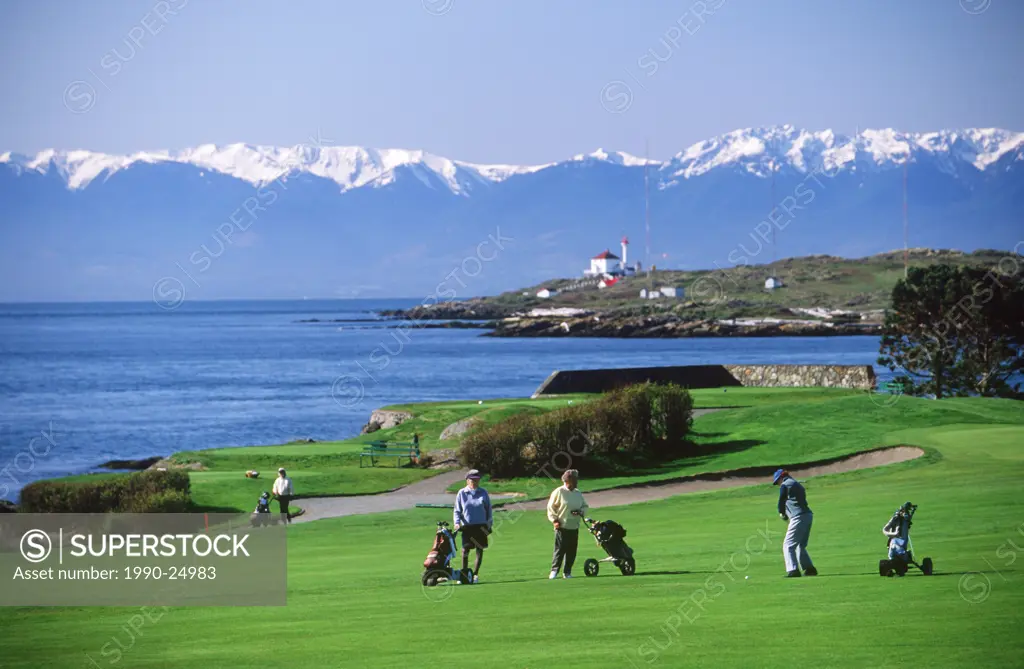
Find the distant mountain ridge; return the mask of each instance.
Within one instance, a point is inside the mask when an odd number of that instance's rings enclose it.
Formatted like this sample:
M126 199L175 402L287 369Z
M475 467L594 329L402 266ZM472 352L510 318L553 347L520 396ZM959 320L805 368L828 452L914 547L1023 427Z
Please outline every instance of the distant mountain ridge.
M157 282L168 278L186 298L425 295L486 295L558 277L578 277L592 256L630 237L629 259L668 268L692 269L768 263L774 258L820 254L861 257L903 246L903 186L908 190L909 244L914 247L1019 249L1024 235L1024 133L995 129L971 129L916 133L867 129L852 136L785 126L734 131L696 144L661 162L603 149L540 165L477 164L410 150L328 146L266 147L238 144L116 156L87 151L42 151L33 156L0 153L0 300L149 299ZM645 171L650 184L650 232L645 227Z
M421 150L377 149L349 146L319 146L270 147L237 143L223 146L208 144L179 151L142 151L129 155L114 155L83 150L43 150L31 157L9 152L0 154L0 162L17 171L29 171L45 174L54 169L72 189L86 188L95 178L107 178L136 164L178 163L216 172L259 186L289 174L306 174L336 182L343 192L365 186L381 187L393 182L396 169L407 168L430 185L432 176L455 193L470 195L472 183L495 184L514 176L542 171L572 162L597 162L641 168L646 160L626 153L601 149L554 163L534 165L478 164L444 158ZM953 175L958 164L969 165L982 172L1009 156L1015 161L1024 160L1024 132L975 128L908 134L891 129L865 130L852 137L835 133L831 130L809 131L787 126L741 129L696 143L666 161L647 160L663 188L678 185L678 180L703 175L717 168L736 167L765 178L773 170L791 170L803 173L816 169L826 170L889 169L900 166L908 159L928 158L937 159Z

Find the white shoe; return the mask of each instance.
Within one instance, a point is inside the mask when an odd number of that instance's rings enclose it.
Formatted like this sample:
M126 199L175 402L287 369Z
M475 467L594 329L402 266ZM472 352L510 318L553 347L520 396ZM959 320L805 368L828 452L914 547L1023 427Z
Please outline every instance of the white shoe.
M558 572L554 570L550 572L549 576L549 580L552 580L557 578Z
M567 574L563 574L563 578L566 579L568 579L573 578L572 574L566 573Z
M472 583L475 584L479 583L479 579L478 576L474 575Z

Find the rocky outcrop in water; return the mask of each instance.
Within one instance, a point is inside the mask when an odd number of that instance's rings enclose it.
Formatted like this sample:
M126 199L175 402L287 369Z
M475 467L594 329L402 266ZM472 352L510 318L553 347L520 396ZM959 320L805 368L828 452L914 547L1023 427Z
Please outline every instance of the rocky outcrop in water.
M386 318L403 319L414 321L433 320L491 320L505 318L513 315L514 309L489 303L482 300L475 299L466 301L450 302L442 302L430 305L418 305L409 309L399 310L380 310L379 315Z
M135 460L114 460L108 461L100 465L101 468L117 470L144 470L149 468L163 459L162 456L154 456L152 457Z

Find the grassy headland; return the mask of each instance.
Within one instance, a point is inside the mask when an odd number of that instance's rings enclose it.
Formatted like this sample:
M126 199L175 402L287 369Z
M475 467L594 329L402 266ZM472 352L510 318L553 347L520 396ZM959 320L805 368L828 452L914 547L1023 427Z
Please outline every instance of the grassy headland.
M722 321L772 318L805 322L786 331L771 327L753 331L757 334L843 334L874 333L890 301L891 291L904 272L902 251L852 259L823 255L784 259L770 264L692 271L666 270L625 278L606 288L597 288L593 279L563 278L493 296L381 313L387 316L417 320L456 319L493 320L519 318L514 322L497 322L496 334L511 336L691 336L752 334L751 326L730 327ZM967 254L951 250L911 249L909 265L958 264L994 268L1007 252L984 250ZM673 286L686 290L683 298L642 299L640 289ZM529 316L533 309L583 309L583 318L556 316ZM781 279L785 287L771 291L765 290L764 281L771 276ZM536 297L542 286L560 291L551 298ZM825 312L848 312L841 315L807 313L802 309L819 309ZM567 331L560 325L565 320L569 326Z

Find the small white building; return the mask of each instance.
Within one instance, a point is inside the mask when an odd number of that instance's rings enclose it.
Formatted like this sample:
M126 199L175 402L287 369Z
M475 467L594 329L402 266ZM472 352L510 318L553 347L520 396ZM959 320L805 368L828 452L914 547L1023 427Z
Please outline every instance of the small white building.
M584 271L585 276L617 275L622 273L622 269L619 262L620 258L616 256L607 249L590 260L590 268Z
M656 299L661 297L660 291L653 289L649 291L646 289L641 289L639 294L640 298L645 299Z
M538 298L547 299L556 296L558 293L558 291L552 288L544 287L539 290L536 294Z
M683 298L685 294L685 288L681 287L661 287L659 290L660 294L665 297L678 298Z
M765 290L772 290L783 287L783 282L778 278L773 276L768 278L765 282Z

